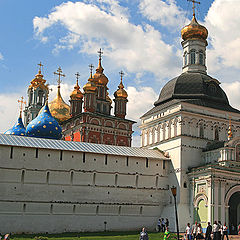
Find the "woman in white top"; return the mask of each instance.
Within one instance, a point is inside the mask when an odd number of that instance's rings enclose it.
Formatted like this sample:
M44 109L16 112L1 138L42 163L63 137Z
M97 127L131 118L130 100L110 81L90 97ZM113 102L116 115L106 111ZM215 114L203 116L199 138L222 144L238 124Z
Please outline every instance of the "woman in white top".
M190 223L187 224L185 235L186 233L186 240L190 240L191 238L190 234L191 236L191 230Z
M203 234L202 228L200 223L199 223L197 228L197 232L196 239L204 239Z
M229 240L228 235L228 229L226 225L226 224L225 222L222 228L223 232L222 236L222 240L224 240L224 236L226 236L227 240Z

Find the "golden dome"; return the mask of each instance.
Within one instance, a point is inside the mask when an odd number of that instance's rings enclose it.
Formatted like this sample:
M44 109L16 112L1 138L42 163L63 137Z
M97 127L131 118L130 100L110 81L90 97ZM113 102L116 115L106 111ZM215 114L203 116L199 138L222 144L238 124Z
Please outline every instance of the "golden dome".
M78 84L78 79L77 81L73 91L72 92L70 96L71 99L74 100L78 100L83 98L83 95L81 91L80 92L80 88Z
M53 117L59 121L60 122L64 121L70 118L70 106L64 102L60 93L60 86L58 86L58 90L57 95L55 99L49 103L49 109Z
M109 80L108 79L103 72L104 70L101 64L101 53L99 56L99 63L97 69L96 67L96 72L93 76L93 81L97 84L104 85L106 86ZM101 50L100 48L100 51L102 54Z
M203 26L198 23L195 17L195 15L194 14L190 24L181 29L181 35L183 40L196 39L206 40L208 36L208 30Z
M121 79L120 83L118 87L118 89L114 94L115 98L125 98L125 100L128 96L128 95L125 89L124 90L124 86L122 82L122 76Z
M35 89L39 87L43 89L43 90L47 90L48 92L48 84L45 85L46 81L47 80L43 79L43 76L40 69L39 70L37 74L36 74L34 79L32 80L30 86L29 84L29 88L33 88Z
M92 75L88 80L88 81L83 87L83 89L85 93L88 92L95 92L97 89L96 85L93 80Z

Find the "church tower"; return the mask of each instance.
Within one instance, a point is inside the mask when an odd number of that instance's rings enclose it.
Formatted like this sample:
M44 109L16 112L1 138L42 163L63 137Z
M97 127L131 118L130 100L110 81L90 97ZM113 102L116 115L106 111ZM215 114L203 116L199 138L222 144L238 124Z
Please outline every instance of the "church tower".
M116 117L125 118L126 114L126 106L128 101L127 99L128 95L124 87L122 80L124 74L122 70L120 73L121 79L120 83L118 87L118 89L114 94L115 99L114 100L115 104L114 113Z
M82 111L83 95L81 91L79 86L78 81L80 75L78 72L75 74L77 79L76 84L73 91L70 96L70 115L72 116L76 116L76 115L81 113Z
M43 66L40 61L39 66L39 70L34 79L32 80L27 92L28 96L28 99L27 104L24 111L24 125L26 126L37 116L40 109L44 106L49 93L48 84L46 84L46 80L43 78L42 71L42 66Z
M195 201L196 197L194 189L217 196L220 191L219 188L224 188L223 184L216 188L216 183L211 181L211 175L203 189L200 185L196 185L194 178L189 173L190 169L204 165L205 161L201 156L205 148L212 144L219 144L227 141L228 133L228 117L232 117L231 126L234 134L240 135L240 111L230 106L226 93L222 89L218 80L208 75L206 65L206 52L208 32L206 28L198 23L193 10L193 17L191 22L181 30L183 53L183 64L182 73L165 84L161 91L158 99L150 110L141 117L141 146L147 148L157 148L162 151L171 158L172 164L172 168L170 171L169 186L177 186L177 200L179 215L185 221L180 221L180 231L184 231L186 222L192 222L198 219L196 214L206 214L207 220L202 224L205 229L207 221L220 220L224 221L225 217L225 211L221 213L218 209L220 205L225 209L225 204L222 200L218 202L214 202L213 197L205 198L205 203L201 205L202 209L199 213L199 202ZM169 206L165 208L160 217L165 217L170 218L170 221L175 222L173 209L172 195L169 190ZM191 0L194 4L198 2Z

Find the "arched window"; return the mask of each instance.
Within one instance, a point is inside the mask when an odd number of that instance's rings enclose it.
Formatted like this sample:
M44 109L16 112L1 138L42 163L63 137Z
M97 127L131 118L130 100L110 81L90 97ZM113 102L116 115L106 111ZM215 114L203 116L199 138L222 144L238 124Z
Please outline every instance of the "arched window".
M200 138L204 138L204 128L202 124L200 124L199 127L199 136Z
M195 64L196 62L196 55L195 50L191 50L190 55L190 64Z
M219 131L217 126L215 129L215 134L214 138L215 140L219 140Z
M185 52L184 57L184 65L186 66L188 64L187 57L188 57L187 52Z
M200 51L199 54L199 63L200 65L204 65L204 57L202 56L204 56L202 51Z

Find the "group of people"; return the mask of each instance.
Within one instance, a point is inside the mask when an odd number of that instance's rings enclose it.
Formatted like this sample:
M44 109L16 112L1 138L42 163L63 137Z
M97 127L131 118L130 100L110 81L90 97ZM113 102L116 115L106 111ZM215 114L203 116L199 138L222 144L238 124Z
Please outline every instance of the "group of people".
M159 218L158 220L157 227L157 231L160 232L165 232L166 228L169 227L169 219L168 221L167 217L165 221L164 218Z
M188 240L202 239L209 240L224 240L226 235L226 239L229 240L228 235L228 228L226 225L226 223L222 225L221 222L222 221L214 221L213 227L209 221L208 224L206 231L205 236L204 236L202 227L200 223L195 222L195 224L193 224L191 228L190 223L187 224L185 235L185 238Z
M148 234L145 228L143 226L141 233L140 231L140 235L139 240L149 240ZM167 227L165 223L165 227L164 236L163 240L167 240L170 236L170 231L169 233L168 224Z

